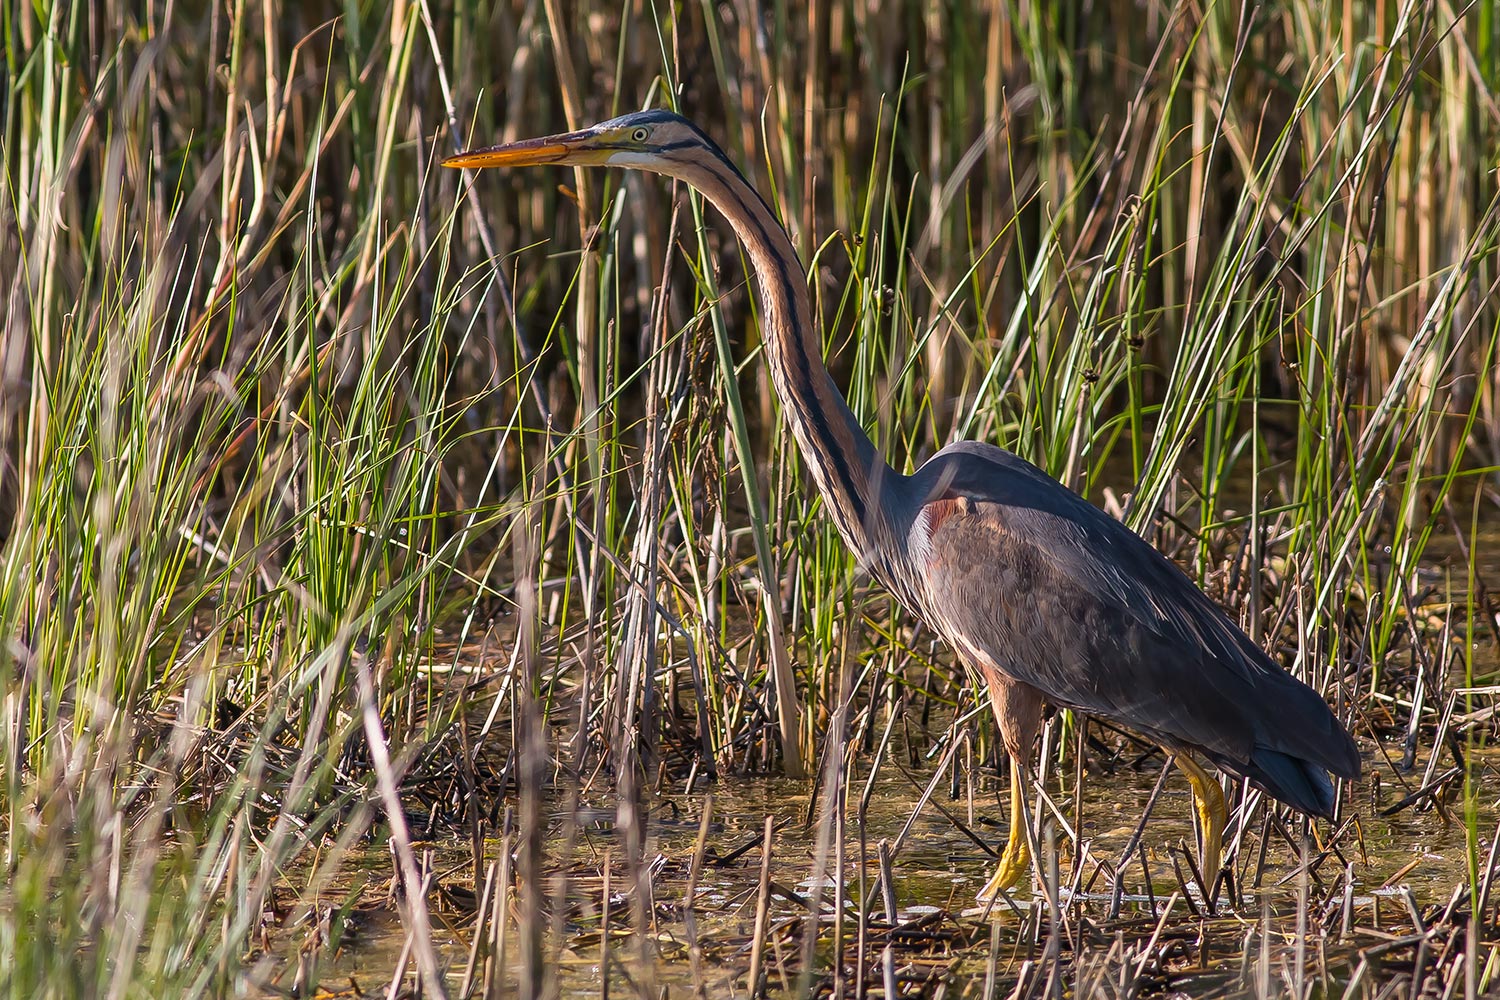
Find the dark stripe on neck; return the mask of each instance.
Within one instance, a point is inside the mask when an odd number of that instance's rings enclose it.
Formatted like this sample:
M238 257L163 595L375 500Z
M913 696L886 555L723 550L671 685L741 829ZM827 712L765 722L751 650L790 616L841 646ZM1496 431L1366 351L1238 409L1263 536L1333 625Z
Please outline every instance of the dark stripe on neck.
M775 281L760 281L763 296L779 300L774 305L788 331L783 336L764 329L775 364L788 381L784 401L824 454L808 456L810 463L826 457L837 487L828 498L830 507L839 508L846 503L849 510L835 509L835 517L849 520L843 533L855 540L867 534L867 507L847 454L829 422L829 409L843 401L826 399L819 394L818 375L822 375L824 391L837 394L820 355L813 356L812 317L796 307L796 289L808 287L799 262L786 256L791 253L791 242L769 206L714 143L703 136L703 143L713 154L725 173L715 177L726 196L738 202L739 215L753 226L775 269ZM753 192L775 233L770 232L761 215L739 194L741 189ZM699 143L685 142L662 148L699 147ZM871 470L865 469L863 479L868 482Z

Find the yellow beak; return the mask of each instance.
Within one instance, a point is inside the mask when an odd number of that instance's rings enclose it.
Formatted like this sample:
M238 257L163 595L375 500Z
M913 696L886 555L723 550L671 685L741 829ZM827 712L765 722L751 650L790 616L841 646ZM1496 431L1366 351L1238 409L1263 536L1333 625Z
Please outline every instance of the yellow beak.
M467 151L441 161L443 167L474 169L481 168L544 165L578 161L573 157L593 151L586 143L594 136L587 132L575 132L498 145Z

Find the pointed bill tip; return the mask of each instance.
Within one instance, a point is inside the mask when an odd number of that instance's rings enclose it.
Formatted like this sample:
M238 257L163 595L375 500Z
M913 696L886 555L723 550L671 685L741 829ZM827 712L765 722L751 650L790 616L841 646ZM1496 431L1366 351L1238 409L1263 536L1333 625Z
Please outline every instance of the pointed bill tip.
M542 165L560 162L570 151L570 146L556 141L542 140L499 145L464 152L444 159L440 165L450 168L470 169Z

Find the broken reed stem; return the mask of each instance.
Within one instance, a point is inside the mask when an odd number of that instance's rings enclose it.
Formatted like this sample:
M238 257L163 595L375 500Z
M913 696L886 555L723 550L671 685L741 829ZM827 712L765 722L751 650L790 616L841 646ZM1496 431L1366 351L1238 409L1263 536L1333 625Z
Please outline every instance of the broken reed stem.
M396 1000L402 993L401 989L414 947L415 938L413 929L408 929L389 984L385 996L387 1000Z
M880 885L884 909L887 922L894 927L897 922L897 906L889 841L882 838L877 846Z
M1151 793L1147 800L1141 816L1115 867L1115 876L1112 881L1111 900L1108 917L1111 920L1117 919L1120 913L1123 891L1123 874L1131 856L1139 845L1152 810L1164 787L1172 766L1172 760L1166 759ZM1143 855L1142 865L1144 871L1145 863Z
M684 896L683 915L695 992L699 997L706 997L707 989L702 961L703 951L698 931L696 902L698 882L706 854L708 837L713 813L713 793L707 793L704 797L698 832Z
M468 959L459 992L460 1000L466 1000L471 995L476 974L481 968L480 963L485 957L489 934L487 922L494 906L494 897L498 889L496 882L499 866L494 862L490 862L485 871Z
M611 850L606 846L603 857L601 913L600 934L601 932L600 950L601 999L605 1000L609 999L610 971L610 950L609 946L610 934L611 900Z
M1301 839L1301 854L1297 884L1296 936L1294 970L1294 988L1296 997L1306 996L1305 975L1307 951L1307 942L1306 937L1309 924L1309 912L1310 873L1308 869L1309 857L1309 836L1305 834Z
M757 901L748 988L751 998L762 996L762 987L764 948L766 940L770 895L770 871L775 818L768 814L765 819L764 834L762 845L762 859Z
M498 1000L507 962L508 930L511 893L513 836L510 831L512 812L507 808L501 844L500 865L497 886L497 897L492 916L492 952L485 969L484 1000Z
M410 931L421 978L435 1000L446 1000L446 989L432 940L426 897L426 881L419 868L412 847L412 841L398 791L398 780L391 762L381 720L375 704L375 691L367 656L357 652L352 658L364 732L377 779L377 789L391 829L391 843L397 862L398 875L403 891L400 898L400 911Z
M998 967L1001 949L1001 924L999 920L990 920L990 945L986 960L986 970L982 993L983 1000L994 1000L995 995L998 988Z

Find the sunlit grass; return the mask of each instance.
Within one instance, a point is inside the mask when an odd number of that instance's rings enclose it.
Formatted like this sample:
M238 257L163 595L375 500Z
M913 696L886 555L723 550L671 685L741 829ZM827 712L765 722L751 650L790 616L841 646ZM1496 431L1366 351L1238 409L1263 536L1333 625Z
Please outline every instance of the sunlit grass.
M846 776L839 737L877 742L899 708L937 726L976 702L960 670L855 570L794 450L762 368L743 258L711 211L652 177L536 172L463 179L433 165L459 145L561 130L644 104L674 103L713 133L785 218L807 263L834 378L893 465L910 470L949 441L970 436L1010 447L1109 509L1179 560L1276 658L1323 691L1367 741L1375 708L1426 741L1454 688L1491 684L1494 609L1482 600L1497 458L1498 40L1495 7L1120 3L1074 5L772 5L758 23L733 5L630 14L610 5L177 9L6 4L0 219L0 634L4 879L0 884L0 984L10 996L225 994L317 983L319 955L288 929L348 902L346 851L372 832L396 845L395 876L420 900L421 860L399 798L419 760L469 786L427 811L476 844L475 881L505 808L478 804L476 769L494 764L509 789L573 795L618 787L621 829L664 774L821 773L827 824ZM1473 897L1491 882L1483 771L1468 769L1458 804ZM527 800L513 830L523 879L541 874L539 801ZM417 969L437 984L425 906L402 904ZM528 934L551 919L535 891L522 900ZM1057 775L1072 774L1074 741L1050 740ZM836 837L826 824L808 838L824 871ZM626 859L639 866L643 841L622 834ZM1435 537L1462 555L1435 563ZM545 974L529 937L528 977ZM1441 629L1418 609L1443 603Z

